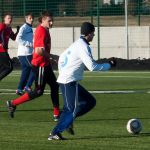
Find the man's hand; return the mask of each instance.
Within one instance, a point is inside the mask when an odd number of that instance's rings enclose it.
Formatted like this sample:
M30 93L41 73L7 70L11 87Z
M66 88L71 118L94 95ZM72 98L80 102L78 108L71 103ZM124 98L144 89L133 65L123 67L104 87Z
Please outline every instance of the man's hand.
M19 32L20 28L20 26L17 26L16 28L17 30L17 34Z
M56 55L50 54L51 55L50 60L51 64L58 64L58 59L60 58Z
M35 53L36 53L41 56L43 56L47 59L48 59L52 56L46 51L45 51L44 47L36 47L35 49Z
M109 62L111 66L111 67L115 67L117 64L117 62L115 58L112 58Z

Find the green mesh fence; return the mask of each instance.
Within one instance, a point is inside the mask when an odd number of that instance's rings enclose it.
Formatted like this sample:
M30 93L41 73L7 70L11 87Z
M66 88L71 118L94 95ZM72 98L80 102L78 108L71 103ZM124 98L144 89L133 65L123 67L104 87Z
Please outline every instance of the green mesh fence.
M11 12L14 16L16 18L23 18L23 17L27 12L31 12L36 16L34 17L38 17L40 12L43 10L51 10L56 18L59 22L54 25L58 26L78 26L80 25L79 21L85 20L93 22L96 24L97 20L97 16L100 16L100 26L123 26L124 24L124 18L125 13L124 9L125 7L124 2L125 4L124 0L71 0L0 0L0 15L2 16L7 12ZM128 0L128 9L129 25L149 25L150 19L149 21L150 9L150 0ZM69 21L66 24L65 21ZM17 24L17 19L16 22Z

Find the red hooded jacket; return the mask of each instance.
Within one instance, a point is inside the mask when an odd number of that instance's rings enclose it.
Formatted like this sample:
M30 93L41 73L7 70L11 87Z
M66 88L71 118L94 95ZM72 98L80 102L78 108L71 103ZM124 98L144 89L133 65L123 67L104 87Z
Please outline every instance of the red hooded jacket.
M0 53L3 52L7 52L8 51L8 47L9 39L10 37L13 41L14 39L15 41L17 34L15 34L12 30L12 28L7 26L3 23L0 23Z

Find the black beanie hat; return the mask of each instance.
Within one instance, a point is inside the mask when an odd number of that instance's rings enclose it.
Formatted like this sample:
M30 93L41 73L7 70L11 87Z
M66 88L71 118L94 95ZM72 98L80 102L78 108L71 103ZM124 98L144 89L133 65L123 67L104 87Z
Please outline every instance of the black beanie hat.
M86 36L91 33L95 31L95 29L94 25L89 22L84 22L81 26L81 35Z

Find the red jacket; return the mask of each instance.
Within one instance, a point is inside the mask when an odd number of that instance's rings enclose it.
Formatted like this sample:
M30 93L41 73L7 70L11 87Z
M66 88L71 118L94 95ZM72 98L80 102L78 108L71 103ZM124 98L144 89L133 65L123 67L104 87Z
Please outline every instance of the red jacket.
M9 38L12 38L10 39L15 40L17 35L17 34L13 32L11 27L7 27L4 23L0 23L0 52L7 52L8 50L8 46Z
M49 30L40 25L36 28L34 35L33 46L34 44L34 51L36 47L43 47L47 53L50 53L51 47L51 39L50 35ZM37 66L42 66L40 67L47 66L51 63L50 62L49 58L45 58L45 56L41 56L36 53L33 51L32 65Z

